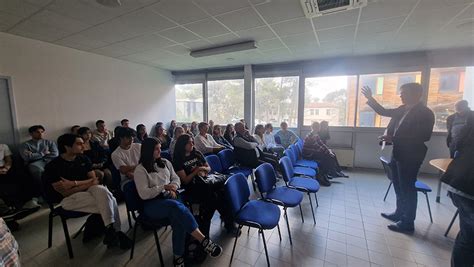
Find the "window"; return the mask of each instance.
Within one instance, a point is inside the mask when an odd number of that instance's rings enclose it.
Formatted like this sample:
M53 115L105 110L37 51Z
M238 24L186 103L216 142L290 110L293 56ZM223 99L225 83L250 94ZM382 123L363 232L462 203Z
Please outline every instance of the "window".
M176 120L179 122L203 121L203 83L197 83L195 84L175 84L176 108Z
M380 77L377 75L363 75L360 80L361 86L359 87L363 87L367 86L371 88L374 92L375 94L379 95L383 94L383 89L384 77Z
M305 94L304 117L304 125L311 125L312 122L325 120L328 121L331 126L352 126L354 121L356 89L357 85L357 76L333 76L329 77L323 77L305 78ZM316 109L318 112L313 115L307 110ZM319 109L326 109L326 112L319 112Z
M435 124L434 131L446 131L446 119L449 115L454 113L454 104L458 101L464 99L468 100L472 106L474 99L472 88L474 81L474 66L468 67L442 68L431 68L428 96L428 106L435 114L436 119ZM465 87L471 89L465 91Z
M244 83L243 79L238 79L234 80L228 80L208 81L208 118L218 124L222 124L235 123L244 117Z
M380 104L386 108L395 108L402 104L399 95L399 87L404 84L410 82L421 82L421 72L409 72L407 73L394 73L378 74L360 75L360 81L364 81L370 77L377 77L377 89L374 93L374 97ZM374 113L372 109L366 104L366 99L359 91L359 95L357 121L356 125L360 127L386 127L391 119L387 117L382 117ZM382 87L381 94L378 93L378 87Z
M297 127L298 94L299 82L299 77L283 77L261 78L255 78L255 124L260 124L271 123L274 125L280 125L281 121L286 121L290 127ZM310 110L310 112L314 114L314 110Z

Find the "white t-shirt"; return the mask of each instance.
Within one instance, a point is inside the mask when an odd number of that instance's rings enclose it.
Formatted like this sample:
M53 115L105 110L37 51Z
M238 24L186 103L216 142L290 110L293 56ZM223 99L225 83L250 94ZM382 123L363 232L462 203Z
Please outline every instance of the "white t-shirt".
M123 149L119 146L111 155L111 158L113 163L115 167L119 170L121 166L135 166L139 164L140 154L141 148L141 144L137 143L132 143L131 147L127 150ZM122 185L127 181L129 180L127 176L126 175L121 173L121 185Z
M198 134L195 138L195 147L200 153L205 154L212 153L214 148L218 148L222 147L222 146L218 144L210 134L206 134L206 138L200 134Z
M5 160L4 160L6 156L11 156L12 154L9 148L6 144L0 144L0 167L3 167L5 164Z

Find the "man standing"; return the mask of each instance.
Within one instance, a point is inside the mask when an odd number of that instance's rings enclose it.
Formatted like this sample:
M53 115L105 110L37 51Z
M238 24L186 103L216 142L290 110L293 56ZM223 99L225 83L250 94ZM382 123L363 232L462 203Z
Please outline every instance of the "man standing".
M205 155L208 154L217 153L222 150L226 148L225 147L217 143L214 139L210 134L208 134L209 129L209 125L205 122L202 122L198 124L199 134L195 136L195 148L200 152Z
M460 140L459 139L460 134L466 125L469 116L474 116L474 113L469 107L468 101L464 100L460 100L455 105L455 111L457 112L447 117L447 132L448 130L447 142L450 152L450 157L453 158L455 151L459 149L458 144Z
M423 87L417 83L408 83L401 86L400 91L400 97L403 104L397 108L393 109L385 109L373 98L371 89L367 86L362 88L362 92L368 101L367 104L377 113L382 116L391 117L386 134L380 137L382 141L393 145L392 159L390 163L393 174L393 183L396 194L397 204L396 212L390 214L382 213L383 217L395 222L395 224L388 225L388 228L393 231L410 233L414 232L414 221L416 216L417 200L417 192L415 186L419 169L426 155L427 149L425 142L430 140L434 124L434 113L422 103L421 99L423 92Z

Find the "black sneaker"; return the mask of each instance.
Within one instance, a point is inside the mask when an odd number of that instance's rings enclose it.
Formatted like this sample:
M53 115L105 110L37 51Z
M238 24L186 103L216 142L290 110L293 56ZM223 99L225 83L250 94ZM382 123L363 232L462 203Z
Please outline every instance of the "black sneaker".
M222 247L212 241L208 238L206 237L201 243L201 244L204 249L204 251L212 257L214 258L219 257L222 253Z
M180 256L181 257L175 257L173 261L173 265L176 267L183 267L185 266L185 262L184 257Z
M326 175L320 174L322 175L318 175L317 178L318 181L321 186L330 186L331 184L331 183L328 179Z
M120 231L116 233L118 237L119 243L120 248L126 250L130 249L132 245L132 240L124 233Z
M114 247L119 245L119 239L117 233L113 227L108 227L105 232L105 236L103 242L103 244L107 245L108 248Z
M14 220L10 220L12 221L5 221L5 222L7 226L12 232L17 231L20 229L20 226L18 222Z

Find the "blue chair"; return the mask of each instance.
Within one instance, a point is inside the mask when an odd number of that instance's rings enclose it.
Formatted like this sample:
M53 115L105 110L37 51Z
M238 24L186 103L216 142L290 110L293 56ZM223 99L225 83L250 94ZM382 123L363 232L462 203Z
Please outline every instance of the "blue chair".
M130 181L123 186L124 195L127 211L131 213L135 221L135 224L133 230L132 245L130 255L130 261L133 257L134 252L136 237L136 233L138 225L140 224L146 227L146 228L153 229L155 241L160 262L161 266L163 267L164 263L157 231L162 227L166 227L170 224L169 220L165 219L156 221L148 218L143 214L143 200L139 197L134 181ZM138 216L135 214L138 213Z
M281 146L281 140L280 136L274 135L275 140L276 144L280 144Z
M253 188L255 192L256 190L255 181L253 172L252 168L239 166L234 166L237 164L236 163L233 151L229 149L225 149L217 153L220 160L223 172L223 174L234 174L241 173L246 177L251 176Z
M284 181L287 186L308 194L308 197L310 202L312 213L314 223L316 223L315 217L314 210L311 198L311 193L314 193L315 200L317 206L319 206L317 197L316 193L320 190L320 185L318 181L314 179L298 177L295 176L291 162L291 160L285 156L280 159L280 164L282 171Z
M239 173L231 176L225 183L226 196L228 200L235 221L239 226L239 231L244 226L256 228L262 236L268 267L270 265L266 242L264 234L264 230L268 230L277 227L281 242L281 232L278 224L280 217L280 209L274 204L266 201L258 200L249 200L250 194L246 178L243 174ZM231 265L236 245L239 234L236 234L230 261Z
M294 168L294 173L299 176L308 176L312 178L315 178L317 174L316 170L308 167L304 167L296 165L296 155L295 155L293 150L289 149L286 149L284 153L284 155L289 157Z
M223 173L223 170L221 162L218 156L214 154L213 154L205 157L205 158L211 169L211 173Z
M168 151L170 150L165 150L161 151L161 154L160 154L162 158L164 158L170 161L172 161L170 152Z
M420 181L416 181L415 186L417 191L422 193L425 195L429 213L430 217L431 223L433 223L432 215L429 201L428 194L427 193L432 191L432 189L426 184ZM390 180L390 183L384 197L384 202L393 183L393 173L390 167L390 164L388 160L384 157L380 157L383 167L388 179Z
M295 162L296 166L306 167L311 168L317 170L318 168L319 167L317 162L312 160L303 159L302 156L302 150L296 145L290 145L289 149L292 150L293 150L293 154L295 155L296 160Z
M120 171L113 165L115 164L110 164L109 169L110 170L112 175L112 179L114 186L117 190L117 194L118 192L120 195L120 200L123 196L123 193L120 185L121 183L121 176ZM127 217L130 230L132 227L132 218L130 213L128 211L127 213Z
M262 199L269 201L283 207L285 220L286 220L289 236L291 246L292 244L292 240L288 217L287 210L288 207L294 207L299 206L302 220L304 222L303 212L301 207L301 203L303 198L303 193L295 189L287 187L276 187L276 175L274 170L271 164L267 163L263 163L255 170L256 176L256 180Z

